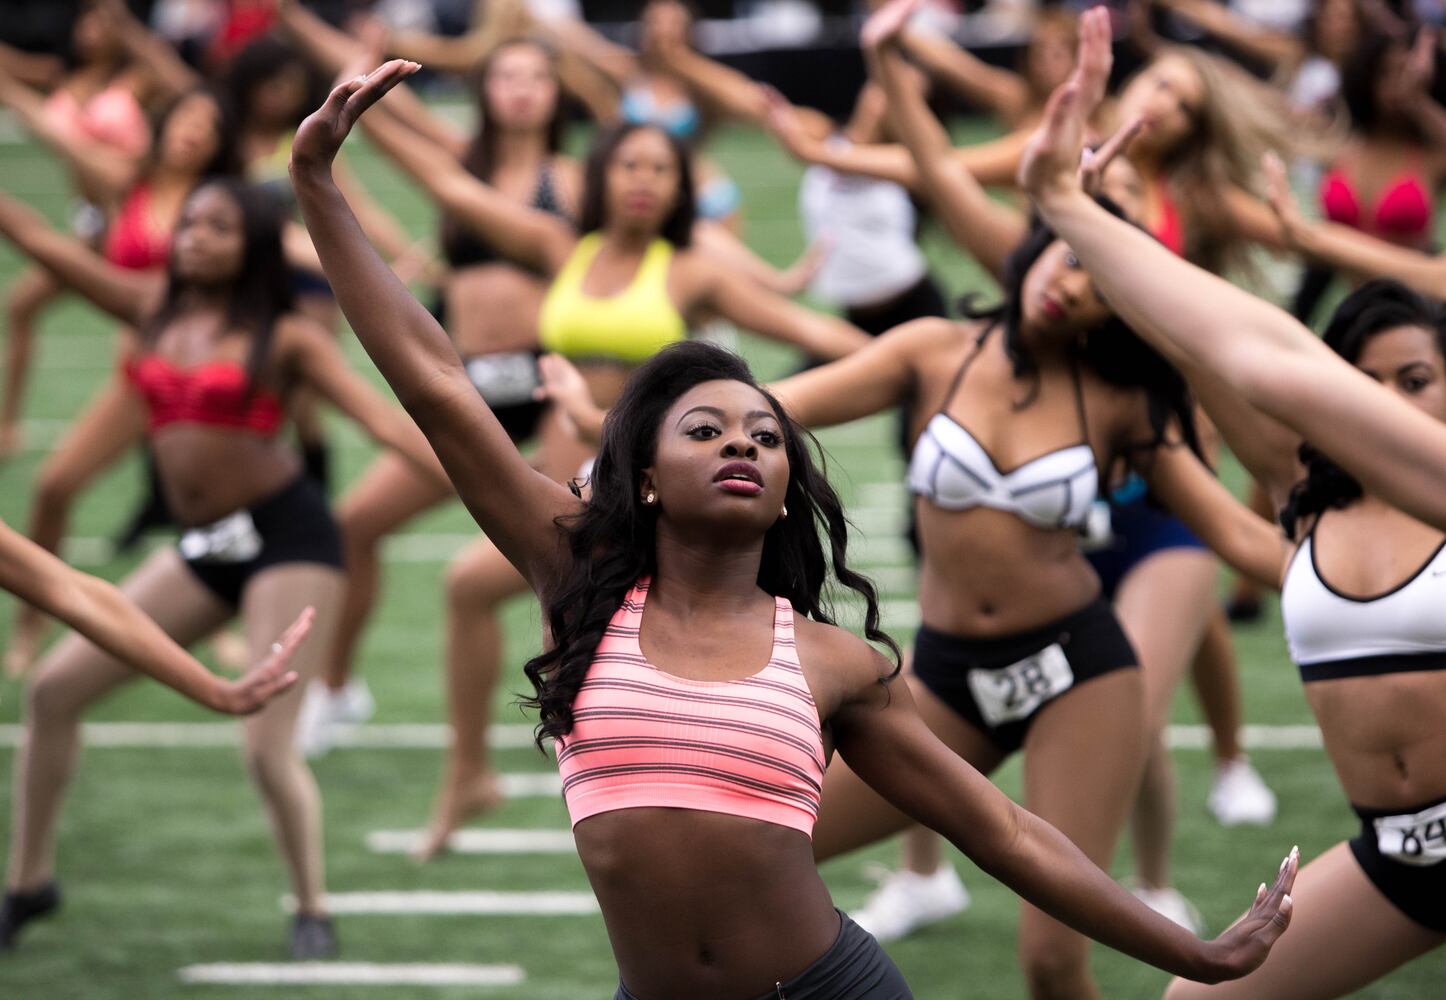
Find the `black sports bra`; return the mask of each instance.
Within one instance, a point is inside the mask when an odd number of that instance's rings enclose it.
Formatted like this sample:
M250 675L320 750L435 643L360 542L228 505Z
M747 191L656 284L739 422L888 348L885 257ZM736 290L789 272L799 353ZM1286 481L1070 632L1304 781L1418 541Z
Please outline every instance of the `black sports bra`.
M443 218L440 237L441 250L448 264L453 268L463 268L504 260L490 243L481 238L472 228L453 218ZM539 169L530 207L566 219L567 214L557 194L551 165L545 162Z

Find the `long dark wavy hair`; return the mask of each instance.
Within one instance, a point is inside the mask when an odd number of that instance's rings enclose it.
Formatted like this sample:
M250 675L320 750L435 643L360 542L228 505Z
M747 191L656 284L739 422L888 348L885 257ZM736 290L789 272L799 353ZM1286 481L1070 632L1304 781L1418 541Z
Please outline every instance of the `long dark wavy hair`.
M1439 351L1446 357L1446 305L1420 294L1392 279L1377 279L1363 285L1342 301L1332 319L1322 340L1348 363L1356 365L1367 341L1386 331L1402 327L1420 327L1434 333ZM1278 516L1287 537L1295 538L1302 521L1330 509L1344 509L1364 495L1362 484L1309 443L1302 443L1298 453L1306 472L1305 478L1296 484Z
M489 54L471 75L477 99L477 129L462 158L462 164L472 175L490 184L496 170L498 139L498 131L490 123L497 117L488 105L485 85L488 76L503 53L521 47L533 49L546 57L554 83L560 84L557 73L556 54L542 41L530 38L515 38L504 42ZM547 124L546 135L546 149L550 158L561 150L564 119L562 104L563 96L559 88L557 100ZM440 236L443 245L477 237L464 224L451 215L445 215L441 221Z
M678 249L689 245L696 214L696 194L690 155L682 142L666 131L654 125L643 123L622 123L600 134L594 142L585 165L583 200L579 220L579 232L588 233L603 229L606 224L606 173L621 144L627 137L638 131L651 130L664 137L671 149L679 172L677 197L671 212L664 220L659 235Z
M1131 445L1129 451L1148 452L1165 443L1172 419L1177 426L1183 442L1203 461L1194 415L1194 401L1185 378L1158 352L1138 336L1119 316L1112 312L1100 326L1088 332L1074 348L1075 360L1110 384L1144 391L1154 438ZM1022 331L1023 287L1028 272L1058 236L1036 216L1028 234L1007 259L1003 279L1004 300L995 306L979 307L977 294L964 297L959 308L964 317L987 321L986 333L997 325L1004 327L1005 347L1017 378L1035 380L1022 406L1030 405L1038 390L1038 371L1036 362ZM1094 199L1113 215L1131 221L1115 202L1102 195Z
M292 279L282 248L283 207L272 193L233 177L217 177L201 183L187 198L188 202L206 190L221 190L237 204L242 214L244 249L240 268L226 289L226 329L248 331L253 339L247 365L249 381L254 387L266 359L276 322L293 308ZM177 273L174 257L169 267L167 285L160 307L141 330L142 345L151 347L163 329L183 310L186 293L192 289L191 283Z
M642 471L653 463L659 429L666 413L682 395L701 383L718 380L738 381L764 394L780 424L790 470L785 502L790 515L772 525L765 534L757 584L769 594L786 597L798 613L831 625L834 619L827 588L832 578L864 599L864 635L891 650L898 674L899 649L881 628L877 594L870 580L847 566L847 527L840 499L829 483L816 439L787 416L779 402L757 383L745 362L735 354L703 342L685 342L665 348L633 373L607 417L592 475L590 495L581 511L560 520L572 558L567 571L543 588L545 617L554 645L523 668L535 691L523 704L540 712L536 742L568 735L573 725L572 705L605 629L635 581L656 571L657 508L641 502Z

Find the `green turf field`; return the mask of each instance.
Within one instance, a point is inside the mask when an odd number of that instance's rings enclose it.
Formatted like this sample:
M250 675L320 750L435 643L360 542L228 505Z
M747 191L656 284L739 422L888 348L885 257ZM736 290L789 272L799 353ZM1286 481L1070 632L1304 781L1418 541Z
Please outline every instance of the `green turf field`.
M599 916L486 916L352 915L338 918L344 959L357 962L517 964L526 972L524 984L498 987L231 986L182 984L177 970L196 963L282 961L284 877L236 751L223 746L90 748L74 782L59 844L59 873L68 896L64 914L30 929L19 952L0 959L0 998L19 1000L157 1000L170 997L263 1000L279 997L502 998L537 1000L610 996L617 977ZM371 831L417 828L426 817L441 758L439 748L338 749L315 766L326 804L329 888L334 892L439 890L586 891L583 869L571 855L452 855L423 868L367 847ZM1210 759L1202 749L1180 749L1176 881L1216 932L1243 909L1294 842L1307 859L1352 833L1355 820L1318 749L1257 749L1252 757L1280 798L1280 817L1272 828L1222 830L1204 810ZM363 648L361 667L379 701L375 724L435 724L443 718L440 680L442 571L449 540L401 542L391 553L380 612ZM965 861L957 859L975 901L964 914L888 948L921 998L1010 998L1024 995L1014 956L1016 899ZM87 307L66 301L44 323L28 407L27 451L0 467L0 517L23 525L35 469L68 420L108 372L112 326ZM903 468L891 444L892 423L881 418L820 435L832 456L834 477L858 522L864 568L880 571L900 639L911 631L909 574L897 532ZM747 236L768 258L783 264L802 248L794 207L798 170L757 133L729 131L715 141L713 153L746 190ZM1265 621L1237 632L1250 723L1277 727L1311 722L1272 604ZM62 221L68 204L64 174L42 150L15 140L0 143L0 186ZM107 538L122 526L138 493L139 467L129 459L101 480L77 506L70 532L81 539ZM150 683L136 685L98 707L95 721L222 723ZM419 236L432 226L428 207L356 143L352 160L373 190ZM1446 993L1446 952L1438 952L1359 994L1377 1000L1434 997ZM1094 965L1106 998L1157 997L1165 975L1100 948ZM824 873L841 907L858 905L870 889L869 867L895 858L891 845L827 864ZM514 798L486 822L491 828L565 830L567 816L559 797ZM510 607L507 691L522 689L521 663L538 642L537 614L529 600ZM980 273L931 232L928 244L951 293L987 286ZM339 483L351 481L373 454L352 427L337 426ZM464 537L476 529L456 505L416 521L408 535ZM91 571L119 580L136 559L112 560L84 541L69 554ZM552 773L552 763L531 748L500 749L496 761L506 772ZM745 351L766 377L784 372L793 361L784 351L748 341ZM0 724L19 720L20 685L0 680ZM20 265L14 253L0 247L0 285L8 285ZM498 720L517 726L528 721L503 697ZM1174 721L1196 724L1199 712L1182 697ZM9 775L14 732L0 742L0 764ZM1011 794L1018 790L1018 765L1004 769L1000 781ZM1127 844L1115 867L1120 878L1131 871ZM0 777L0 806L9 809L10 781ZM0 640L8 631L11 600L4 598ZM360 367L367 361L353 341L347 349Z

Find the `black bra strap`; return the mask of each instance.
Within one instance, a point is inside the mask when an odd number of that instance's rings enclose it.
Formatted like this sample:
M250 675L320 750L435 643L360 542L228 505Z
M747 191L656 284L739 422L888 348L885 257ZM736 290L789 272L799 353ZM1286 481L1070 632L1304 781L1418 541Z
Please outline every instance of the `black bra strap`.
M947 411L962 380L968 369L980 354L988 337L996 324L992 321L980 333L976 338L973 348L964 359L956 371L950 384L946 395L937 412L943 413Z

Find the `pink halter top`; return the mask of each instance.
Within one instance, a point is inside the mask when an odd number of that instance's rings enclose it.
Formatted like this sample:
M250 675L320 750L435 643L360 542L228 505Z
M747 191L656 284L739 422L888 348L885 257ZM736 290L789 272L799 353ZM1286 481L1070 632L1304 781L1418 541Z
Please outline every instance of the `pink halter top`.
M623 809L659 807L717 812L785 826L813 836L826 764L817 709L797 657L791 602L776 597L772 654L761 671L737 681L704 681L678 677L655 668L640 651L639 634L649 582L646 577L635 584L609 623L573 705L574 729L557 747L565 798L573 826L592 815Z

